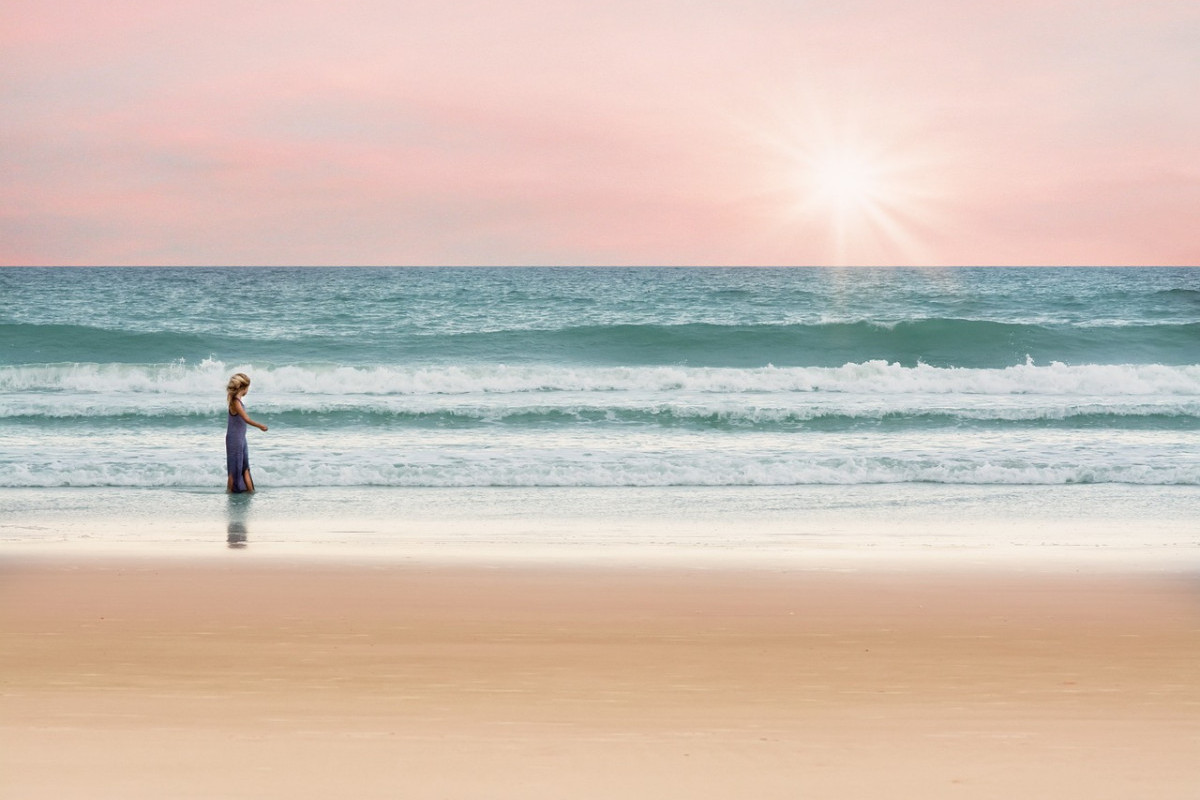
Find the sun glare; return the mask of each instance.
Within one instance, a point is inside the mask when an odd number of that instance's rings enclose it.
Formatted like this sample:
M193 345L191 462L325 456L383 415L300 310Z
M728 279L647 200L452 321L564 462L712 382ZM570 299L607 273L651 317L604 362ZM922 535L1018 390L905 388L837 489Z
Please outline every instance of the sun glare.
M819 201L841 212L845 212L869 204L879 190L879 170L867 159L859 154L844 152L831 152L815 160L811 167L813 191Z
M801 215L812 225L824 227L829 238L831 260L839 264L893 260L919 259L909 222L919 213L919 173L906 167L901 157L882 148L864 144L836 142L805 151L794 166L797 185L795 189Z
M942 155L931 147L929 138L914 133L915 129L888 121L881 112L834 115L814 113L811 107L807 112L776 120L777 130L763 133L770 150L773 194L801 259L812 259L823 243L822 262L836 264L930 263L930 256L921 239L940 225L940 206L946 190L940 183Z

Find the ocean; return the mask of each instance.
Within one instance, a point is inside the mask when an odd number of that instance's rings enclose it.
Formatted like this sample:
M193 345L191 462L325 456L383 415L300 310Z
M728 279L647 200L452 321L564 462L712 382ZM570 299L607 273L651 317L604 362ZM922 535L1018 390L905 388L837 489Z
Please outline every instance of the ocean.
M0 532L12 542L83 530L92 516L165 513L181 523L224 504L224 384L235 371L251 375L248 412L271 430L248 432L260 527L285 537L287 515L373 517L375 538L386 538L384 520L505 519L510 535L524 519L604 518L611 532L621 519L705 519L705 542L720 543L728 520L767 515L776 540L799 528L836 539L834 519L963 518L980 523L1033 514L1037 519L1152 519L1175 546L1195 548L1200 505L1200 269L1178 268L774 268L16 268L0 272L0 501L12 512ZM537 526L543 539L573 528Z

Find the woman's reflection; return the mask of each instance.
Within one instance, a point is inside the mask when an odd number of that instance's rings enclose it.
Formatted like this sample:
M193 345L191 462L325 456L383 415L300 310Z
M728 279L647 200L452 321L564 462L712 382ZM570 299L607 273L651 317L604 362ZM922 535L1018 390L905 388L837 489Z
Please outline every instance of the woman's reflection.
M248 535L247 519L249 515L250 494L229 494L228 498L227 513L228 518L227 533L227 544L229 548L237 549L246 548Z

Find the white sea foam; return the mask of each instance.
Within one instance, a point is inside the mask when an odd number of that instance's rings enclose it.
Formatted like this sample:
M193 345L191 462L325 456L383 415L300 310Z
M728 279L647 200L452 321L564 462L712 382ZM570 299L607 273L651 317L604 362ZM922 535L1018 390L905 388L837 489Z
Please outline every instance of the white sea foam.
M947 429L893 433L882 439L870 431L780 437L778 433L741 433L731 436L702 431L645 431L574 428L555 432L515 429L487 435L461 430L290 430L254 436L250 447L255 473L264 486L383 486L406 487L502 486L757 486L921 482L955 484L1024 484L1115 483L1200 485L1200 458L1185 439L1166 431L1075 430L980 434ZM0 454L0 486L136 486L209 487L223 484L223 454L219 437L194 430L155 437L124 428L75 436L69 430L42 430L13 437L9 450Z
M660 395L645 393L587 395L575 392L551 395L422 396L303 396L255 398L251 408L259 415L372 415L383 421L432 421L495 424L503 423L610 422L661 424L684 422L738 425L782 425L826 421L899 421L919 418L986 422L1063 421L1086 417L1173 417L1183 421L1200 419L1200 400L1181 399L1177 396L1125 398L1018 395L996 398L936 395L857 396L844 394L742 395ZM222 425L223 404L210 398L158 396L150 399L127 394L111 396L54 394L0 396L0 418L82 419L119 418L188 418ZM304 424L303 417L292 418L292 425Z
M832 368L804 367L750 369L673 367L583 367L486 365L435 367L260 366L207 360L196 364L179 363L160 365L91 364L0 366L0 392L69 392L93 394L170 394L203 397L221 394L228 375L239 370L252 374L256 393L298 395L410 395L550 392L562 391L615 392L636 390L708 392L835 392L861 394L1018 394L1110 396L1169 395L1200 397L1200 366L1025 364L995 369L945 368L922 365L907 367L878 360Z
M223 482L223 386L231 372L246 371L255 378L250 411L273 426L269 438L252 440L252 463L266 486L740 486L922 482L956 484L1134 483L1200 485L1200 462L1194 442L1200 411L1200 366L1025 364L1001 369L908 367L876 361L833 368L598 367L473 365L430 367L235 364L211 361L157 365L77 364L0 367L0 417L9 417L0 454L0 486L220 486ZM842 432L871 429L859 439L808 437L810 430ZM973 435L955 438L955 430L977 420ZM422 438L462 429L454 441ZM41 425L52 418L71 424Z

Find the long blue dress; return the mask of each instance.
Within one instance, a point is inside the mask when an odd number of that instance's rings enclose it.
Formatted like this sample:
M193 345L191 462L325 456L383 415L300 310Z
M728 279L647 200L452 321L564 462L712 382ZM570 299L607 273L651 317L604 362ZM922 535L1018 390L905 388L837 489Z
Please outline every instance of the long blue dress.
M226 437L227 465L227 474L233 478L232 484L233 492L238 493L246 492L245 474L249 471L248 448L246 435L247 425L244 417L229 412Z

